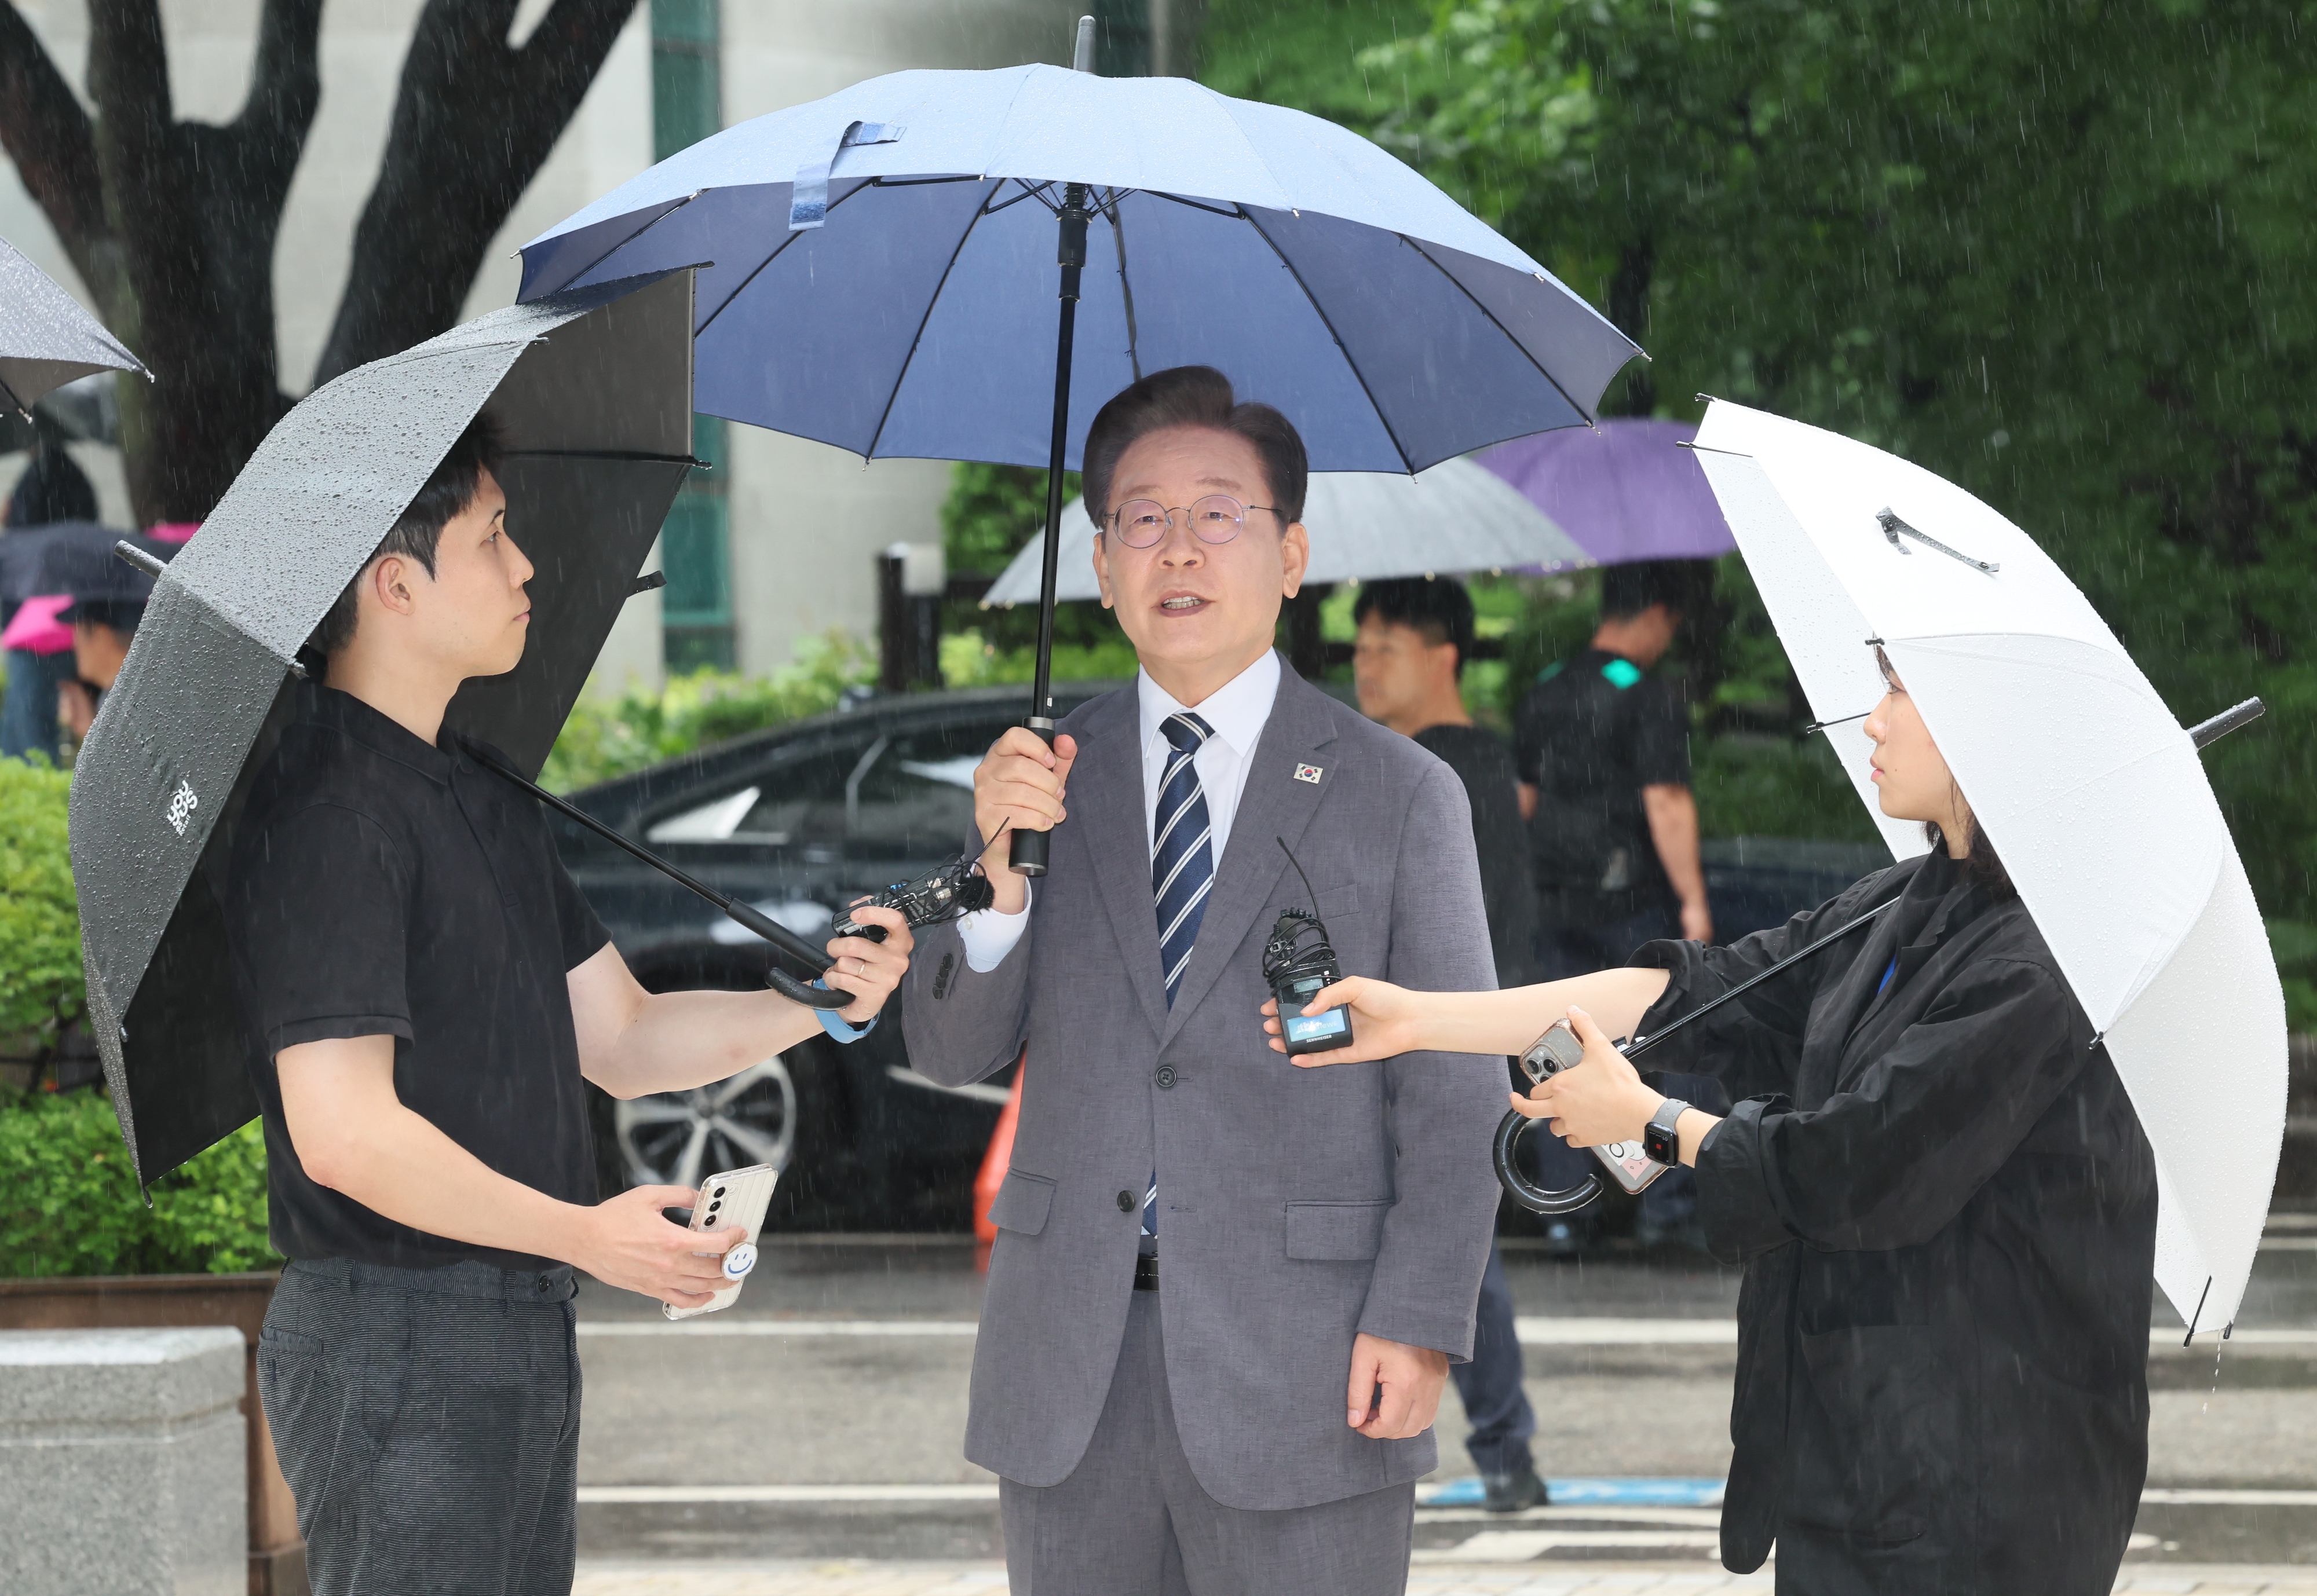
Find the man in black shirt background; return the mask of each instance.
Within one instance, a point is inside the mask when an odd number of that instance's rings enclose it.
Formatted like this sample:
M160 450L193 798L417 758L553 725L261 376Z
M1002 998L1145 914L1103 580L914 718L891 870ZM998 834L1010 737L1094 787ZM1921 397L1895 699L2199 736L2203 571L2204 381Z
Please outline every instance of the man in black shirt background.
M1473 723L1462 698L1460 678L1475 635L1475 612L1468 592L1454 579L1429 577L1377 581L1362 585L1355 604L1355 680L1360 709L1367 717L1413 739L1454 770L1467 790L1481 874L1483 903L1499 987L1532 983L1534 898L1512 753L1497 736ZM1466 1447L1481 1476L1488 1510L1514 1512L1546 1501L1529 1447L1535 1422L1523 1386L1524 1369L1512 1300L1500 1257L1493 1247L1481 1284L1472 1359L1450 1369L1471 1427Z
M1538 906L1537 980L1555 980L1622 965L1645 942L1667 937L1710 941L1713 933L1701 858L1698 813L1690 784L1688 709L1672 685L1647 674L1669 649L1680 624L1692 563L1657 561L1610 566L1601 571L1600 621L1587 650L1546 668L1516 712L1515 725L1522 813L1528 821ZM1695 1219L1695 1175L1678 1168L1661 1177L1643 1194L1638 1229L1642 1240L1700 1240ZM1558 1187L1594 1170L1591 1156L1535 1137L1542 1180ZM1720 1093L1714 1083L1681 1076L1667 1092L1711 1104ZM1600 1217L1598 1205L1561 1226L1561 1239L1578 1244Z
M425 1590L506 1596L565 1596L574 1575L579 1376L573 1337L573 1269L675 1306L698 1306L722 1283L719 1256L745 1235L738 1226L691 1234L660 1212L694 1203L694 1191L652 1186L597 1202L582 1079L623 1098L713 1083L824 1030L847 1040L870 1025L905 968L911 937L898 914L863 909L890 940L833 941L830 1011L807 1010L769 992L645 994L562 867L534 801L487 771L442 727L461 682L514 669L526 644L531 566L505 529L497 428L479 416L457 442L314 634L327 667L255 778L237 837L227 896L228 936L267 1139L272 1241L289 1258L257 1349L260 1392L308 1544L309 1574L317 1596Z
M1587 650L1546 668L1516 712L1515 728L1523 815L1529 822L1539 905L1541 979L1552 980L1621 964L1642 942L1669 936L1710 941L1713 932L1700 854L1696 806L1691 791L1687 710L1673 687L1647 674L1668 651L1680 625L1684 573L1681 562L1659 561L1606 566L1602 572L1600 622Z

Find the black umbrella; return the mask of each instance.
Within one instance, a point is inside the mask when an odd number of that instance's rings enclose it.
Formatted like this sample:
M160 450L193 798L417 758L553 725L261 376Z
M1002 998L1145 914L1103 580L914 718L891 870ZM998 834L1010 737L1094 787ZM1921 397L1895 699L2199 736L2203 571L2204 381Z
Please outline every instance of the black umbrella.
M155 581L143 568L132 568L115 557L118 545L125 541L154 562L165 564L175 557L179 547L165 540L130 534L94 522L67 522L16 530L0 538L0 607L11 608L31 597L63 594L80 602L142 602L149 598Z
M449 706L446 731L505 751L501 772L521 781L542 764L623 602L648 585L637 575L676 490L692 467L692 272L682 271L595 286L499 311L341 377L302 401L268 436L196 537L166 569L144 557L157 580L117 684L108 693L75 768L70 828L92 1024L140 1183L180 1164L256 1114L225 950L220 890L246 789L291 712L299 650L471 419L488 405L506 428L508 520L534 564L531 639L520 666L505 676L470 680ZM816 973L828 962L811 944L766 937Z
M107 370L131 370L150 377L144 365L60 287L5 241L0 239L0 406L25 415L38 399L61 385Z

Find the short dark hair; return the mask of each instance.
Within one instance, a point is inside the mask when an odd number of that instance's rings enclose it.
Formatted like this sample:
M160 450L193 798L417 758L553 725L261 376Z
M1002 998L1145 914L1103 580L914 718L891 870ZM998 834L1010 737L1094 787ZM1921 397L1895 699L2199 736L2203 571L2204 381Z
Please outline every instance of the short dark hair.
M353 641L358 620L358 589L363 575L381 558L392 554L416 560L433 577L441 532L448 522L471 506L479 494L483 472L497 474L506 452L503 427L496 417L486 412L476 415L333 605L308 641L307 648L325 657L344 648Z
M1685 613L1695 584L1689 570L1691 561L1657 560L1613 565L1603 568L1599 612L1604 620L1619 620L1636 616L1660 602L1677 617Z
M1464 584L1452 577L1426 576L1382 580L1362 584L1353 610L1355 626L1373 615L1383 623L1407 626L1434 646L1451 643L1457 648L1456 671L1458 677L1471 655L1475 631L1474 607Z
M144 602L105 599L79 601L67 608L66 614L74 623L84 622L108 628L126 637L133 634L140 623L146 606Z
M1299 432L1281 412L1266 404L1237 401L1229 378L1214 368L1196 364L1152 372L1115 395L1099 410L1088 432L1083 457L1084 499L1090 515L1100 527L1111 510L1110 493L1118 462L1135 441L1152 432L1176 426L1203 427L1240 436L1255 449L1263 469L1269 500L1283 526L1301 520L1307 489L1308 456Z

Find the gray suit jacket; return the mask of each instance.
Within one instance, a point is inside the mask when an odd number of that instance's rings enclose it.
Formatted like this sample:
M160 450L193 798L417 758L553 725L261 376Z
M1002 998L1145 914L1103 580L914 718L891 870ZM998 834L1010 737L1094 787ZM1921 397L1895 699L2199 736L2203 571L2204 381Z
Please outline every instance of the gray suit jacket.
M1489 1148L1507 1087L1502 1059L1442 1053L1306 1070L1270 1049L1261 1025L1261 949L1282 907L1311 906L1276 837L1303 863L1345 970L1434 991L1491 987L1492 965L1465 792L1449 766L1284 671L1275 709L1253 759L1192 958L1170 1011L1163 994L1144 810L1137 698L1132 688L1090 701L1060 724L1079 744L1068 805L1024 937L994 972L971 971L954 925L921 937L908 978L905 1028L912 1064L936 1082L963 1084L1000 1070L1029 1045L1023 1106L1010 1169L991 1212L997 1229L976 1355L965 1455L1006 1477L1042 1487L1065 1480L1082 1457L1104 1405L1123 1336L1147 1177L1158 1171L1164 1341L1173 1406L1186 1457L1206 1492L1230 1507L1267 1510L1314 1505L1414 1479L1436 1466L1436 1438L1372 1441L1346 1425L1346 1388L1354 1335L1362 1332L1467 1358L1498 1199Z

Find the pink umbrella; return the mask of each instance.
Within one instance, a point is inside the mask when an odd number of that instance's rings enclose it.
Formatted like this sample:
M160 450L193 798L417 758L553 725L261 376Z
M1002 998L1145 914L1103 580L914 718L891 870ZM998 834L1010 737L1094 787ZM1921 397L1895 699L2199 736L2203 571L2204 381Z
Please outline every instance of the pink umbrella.
M73 602L70 595L58 594L29 597L20 606L4 631L0 631L0 648L25 650L38 655L53 655L73 647L73 629L58 619L59 612Z
M1735 539L1693 451L1680 446L1696 435L1693 424L1668 420L1609 419L1592 429L1570 428L1515 439L1476 454L1477 462L1520 491L1600 565L1677 558L1712 558L1735 550Z

